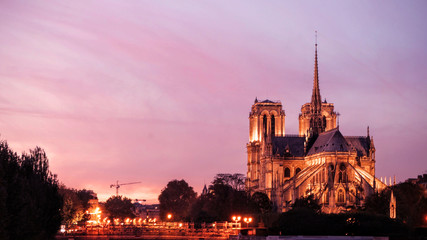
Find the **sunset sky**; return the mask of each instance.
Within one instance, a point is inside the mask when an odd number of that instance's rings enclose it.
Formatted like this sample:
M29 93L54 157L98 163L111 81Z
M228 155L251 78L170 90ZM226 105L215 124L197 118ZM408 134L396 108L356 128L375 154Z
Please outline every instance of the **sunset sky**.
M209 184L216 173L246 173L246 144L248 140L248 115L255 98L282 101L286 114L286 133L297 133L301 105L310 101L313 81L314 57L314 32L318 31L319 78L322 99L335 104L335 110L340 113L340 130L345 135L365 135L368 124L376 146L376 177L395 175L401 181L427 172L427 158L425 153L427 134L427 1L171 1L30 1L2 0L0 6L0 137L19 153L40 145L47 152L51 170L67 187L93 189L103 201L116 192L108 186L116 181L142 183L121 187L120 193L133 199L146 199L150 203L156 202L162 188L172 179L184 179L200 194L204 183Z

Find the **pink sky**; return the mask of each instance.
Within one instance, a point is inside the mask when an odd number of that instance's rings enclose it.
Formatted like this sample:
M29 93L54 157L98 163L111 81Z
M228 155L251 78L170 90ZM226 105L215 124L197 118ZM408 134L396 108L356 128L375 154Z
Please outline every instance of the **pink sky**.
M383 2L361 1L63 1L10 1L0 1L0 134L15 151L21 152L39 146L46 150L49 158L51 171L57 174L61 182L70 187L93 189L103 201L116 192L108 186L116 181L142 183L121 188L120 193L131 198L146 199L151 203L155 203L161 190L171 179L184 179L200 193L204 183L208 184L216 173L246 173L246 144L248 140L248 114L255 98L281 100L286 112L286 133L297 133L299 108L311 98L314 58L314 31L318 30L320 86L322 97L335 104L336 111L340 113L340 129L344 135L364 135L369 124L376 146L376 176L394 176L400 181L427 171L424 149L427 135L427 32L425 11L427 1L391 1Z

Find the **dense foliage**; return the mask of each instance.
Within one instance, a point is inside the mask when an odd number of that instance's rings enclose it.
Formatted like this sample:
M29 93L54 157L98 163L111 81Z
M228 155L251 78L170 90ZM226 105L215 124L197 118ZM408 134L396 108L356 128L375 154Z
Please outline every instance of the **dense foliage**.
M95 195L93 191L84 189L82 190L71 189L67 188L62 184L59 188L59 192L63 199L63 205L61 211L62 223L67 229L70 225L75 224L89 220L89 215L86 211L90 208L89 200L95 198Z
M389 217L389 205L391 193L392 189L394 194L396 198L396 202L397 218L403 221L412 227L416 227L421 226L427 224L427 199L424 194L424 189L419 186L415 184L405 182L386 189L379 193L371 195L367 200L365 206L365 211L371 213L384 215Z
M123 197L121 195L117 196L113 196L108 199L105 204L105 210L106 210L111 221L112 222L114 222L113 219L118 218L122 220L126 218L134 218L135 216L133 212L134 212L134 206L129 198Z
M160 205L160 216L162 220L167 220L167 215L172 214L174 221L180 220L184 220L188 215L190 210L190 206L192 205L196 198L196 194L191 186L189 186L187 182L183 180L171 180L167 185L162 191L158 198Z
M48 160L45 152L41 148L37 147L28 154L25 153L19 156L9 148L6 142L2 141L0 144L0 239L53 239L60 226L61 220L60 210L62 206L62 199L58 192L58 182L56 178L49 170Z
M318 199L315 199L314 195L309 195L306 197L304 197L296 199L295 202L291 205L292 209L303 209L301 208L309 209L312 211L316 212L314 213L319 213L321 209L321 205L319 204Z
M233 189L237 191L244 191L245 189L245 177L243 174L239 174L237 173L233 174L221 173L222 174L217 174L214 178L213 182L211 183L214 185L219 184L223 185L227 185L231 187Z
M192 206L188 220L196 222L230 221L232 216L235 215L245 216L245 215L254 217L254 221L258 221L259 217L270 212L272 208L271 202L265 194L259 192L252 195L252 196L244 190L244 176L241 174L217 174L209 188L208 194L200 196Z

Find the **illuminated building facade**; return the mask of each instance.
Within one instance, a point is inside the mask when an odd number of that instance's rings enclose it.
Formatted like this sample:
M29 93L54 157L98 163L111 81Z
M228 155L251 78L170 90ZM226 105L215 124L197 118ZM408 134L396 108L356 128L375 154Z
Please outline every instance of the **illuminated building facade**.
M386 185L375 177L375 148L373 138L369 134L369 127L366 136L343 136L337 125L337 114L334 110L334 105L321 100L319 84L317 53L317 45L316 43L312 101L303 105L299 117L299 134L291 135L285 133L285 114L281 102L268 100L260 101L256 98L249 115L249 142L247 146L247 163L248 167L246 185L247 189L252 193L259 191L267 194L274 204L278 211L286 211L296 199L310 195L314 195L322 206L322 211L328 213L340 212L358 205L362 205L367 196L377 190L383 189Z

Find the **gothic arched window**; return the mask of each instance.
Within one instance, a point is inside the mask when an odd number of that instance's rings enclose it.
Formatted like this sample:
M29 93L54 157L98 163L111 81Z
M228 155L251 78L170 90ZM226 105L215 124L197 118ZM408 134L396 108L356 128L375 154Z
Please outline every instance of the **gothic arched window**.
M267 134L267 115L264 115L263 118L263 132L265 138Z
M299 168L297 168L295 172L295 176L296 175L302 170Z
M326 128L326 124L327 126L326 121L326 117L324 116L323 115L322 124L323 122L322 126L323 128L321 129L325 130Z
M272 115L271 118L271 135L274 136L275 136L275 115Z
M285 168L284 175L284 177L290 177L290 169L289 168Z

